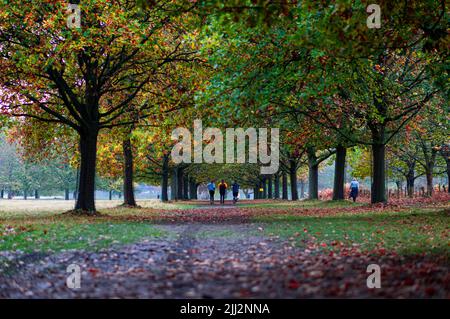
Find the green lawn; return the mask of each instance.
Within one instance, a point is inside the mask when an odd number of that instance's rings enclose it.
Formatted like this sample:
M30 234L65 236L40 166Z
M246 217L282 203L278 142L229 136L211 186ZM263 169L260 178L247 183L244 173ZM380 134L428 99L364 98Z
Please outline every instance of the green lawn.
M342 245L348 247L359 247L363 250L384 249L402 254L431 253L450 255L450 216L443 210L428 210L413 209L405 212L369 212L356 215L349 215L345 213L330 217L316 216L280 215L262 216L254 219L261 223L266 235L275 236L291 240L300 246L312 242L316 242L322 249L338 249Z
M240 203L238 207L259 208L278 208L282 209L291 208L338 208L351 207L362 206L365 204L359 202L355 203L346 200L332 201L312 200L290 201L275 200L271 201L266 201L253 203L251 202Z
M149 223L123 222L118 223L108 222L79 223L75 222L57 222L55 223L20 225L9 226L5 225L0 225L0 233L6 234L0 238L0 251L10 250L11 251L20 250L26 252L55 252L70 249L78 249L95 250L117 244L125 244L135 242L143 238L155 238L165 236L164 232Z

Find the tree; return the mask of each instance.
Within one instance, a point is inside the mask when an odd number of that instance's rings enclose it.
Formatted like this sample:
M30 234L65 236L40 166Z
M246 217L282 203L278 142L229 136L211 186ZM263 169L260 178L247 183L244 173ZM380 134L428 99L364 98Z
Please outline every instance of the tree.
M31 1L25 8L19 0L1 4L0 10L2 14L0 21L1 68L6 71L0 75L0 84L3 92L2 105L8 105L10 115L31 118L45 122L63 124L75 130L79 138L80 162L79 190L75 209L90 214L95 212L94 200L97 142L100 130L130 124L131 112L138 118L146 116L150 102L142 101L138 108L130 109L130 103L139 99L142 89L165 65L178 61L189 61L195 52L183 46L183 29L177 16L190 9L168 0L143 12L133 1L90 1L81 3L83 21L81 29L71 29L66 26L65 1Z

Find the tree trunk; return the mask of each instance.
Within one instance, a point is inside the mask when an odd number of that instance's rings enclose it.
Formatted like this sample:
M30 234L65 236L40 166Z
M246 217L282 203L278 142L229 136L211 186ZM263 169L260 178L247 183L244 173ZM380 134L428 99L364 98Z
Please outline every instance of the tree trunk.
M168 188L169 170L168 166L169 162L169 155L165 154L163 157L162 169L161 188L161 201L163 202L167 202L168 200Z
M433 194L434 189L433 188L433 174L431 170L431 172L427 171L426 176L427 187L427 191L426 195L428 196L432 196Z
M184 200L188 200L189 198L189 179L188 175L183 175L183 198Z
M302 178L300 181L300 198L302 199L304 198L305 182Z
M189 199L193 200L197 199L197 184L193 178L189 178Z
M76 201L78 198L79 185L80 179L80 166L78 165L76 172L76 182L75 189L73 195L73 197Z
M267 179L265 176L262 180L262 189L263 187L262 197L263 199L267 199Z
M0 192L0 198L3 199L4 197L4 190L3 188Z
M385 144L372 144L373 169L373 180L371 190L371 203L386 203L385 184Z
M268 178L268 198L271 199L273 198L273 189L272 180L272 176L271 174Z
M435 150L432 146L430 161L427 166L428 167L427 172L427 194L428 196L432 196L434 191L433 184L433 179L434 169L436 162L437 150Z
M446 157L447 171L447 192L449 192L450 194L450 157L448 157L447 159Z
M65 189L64 192L65 190L65 200L69 200L69 189Z
M133 163L133 158L132 147L130 138L128 138L123 141L124 168L124 203L122 203L126 206L133 207L137 206L134 193L133 176L134 172Z
M414 177L408 177L406 178L407 186L407 193L408 197L412 198L414 194L414 181L415 183Z
M284 200L288 200L288 180L287 175L284 171L282 174L282 199Z
M279 199L280 197L280 178L279 174L276 174L274 177L274 197L275 199Z
M346 159L346 148L340 145L338 145L336 149L335 173L334 177L333 200L343 200L344 198L345 169Z
M36 199L40 199L39 191L36 189L34 193L35 200Z
M290 160L289 172L291 185L291 199L294 201L298 200L297 180L297 165L295 161L294 160Z
M27 200L28 198L28 194L27 190L24 190L23 192L24 196L24 200Z
M80 137L80 154L81 158L77 200L76 202L75 209L91 214L96 213L95 202L95 186L96 164L97 142L98 132L89 134L82 134Z
M11 200L13 197L13 193L11 189L9 189L8 192L8 197L7 198Z
M309 195L309 199L318 199L318 166L316 154L314 149L309 149L308 152L308 166L309 170L308 179L309 187L308 185Z
M177 200L182 200L183 198L183 173L184 173L182 168L178 168L177 171Z
M177 197L178 192L177 190L178 180L177 182L178 177L177 172L177 168L173 168L172 170L171 187L171 200L175 200L179 199Z

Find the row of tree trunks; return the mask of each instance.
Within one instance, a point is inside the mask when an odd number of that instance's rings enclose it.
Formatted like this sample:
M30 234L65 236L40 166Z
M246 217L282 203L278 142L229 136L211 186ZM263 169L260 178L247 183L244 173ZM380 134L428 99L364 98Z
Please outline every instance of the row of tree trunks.
M171 200L180 200L197 199L197 195L199 183L196 183L194 179L189 177L184 171L184 167L176 167L172 169L171 182ZM168 179L168 158L166 164L163 163L163 167L166 166L166 169L163 168L163 176L162 190L163 194L166 193L161 199L163 201L167 201L167 191ZM166 170L167 174L164 173ZM164 177L165 174L167 177ZM166 181L163 180L166 179Z

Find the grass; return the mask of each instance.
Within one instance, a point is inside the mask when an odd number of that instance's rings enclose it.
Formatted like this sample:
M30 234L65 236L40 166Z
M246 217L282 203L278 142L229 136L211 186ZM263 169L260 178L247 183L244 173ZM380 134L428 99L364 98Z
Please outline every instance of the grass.
M346 246L359 247L363 250L384 249L396 252L400 254L416 254L425 253L450 255L450 218L447 212L439 210L412 209L404 212L371 212L355 215L346 215L345 212L332 217L322 216L278 215L256 217L255 221L262 222L265 235L277 236L294 241L298 245L305 245L313 241L325 249L335 249L342 244Z
M348 201L344 200L338 201L332 201L310 200L292 201L272 200L270 201L266 201L254 203L250 201L239 204L239 207L258 208L278 208L282 209L291 208L339 208L361 206L366 205L363 203L355 203Z
M310 245L312 241L324 249L336 249L342 246L356 246L363 250L384 249L403 254L432 253L450 255L450 217L447 210L437 209L411 208L403 211L375 210L368 206L360 209L361 203L354 203L347 201L306 201L295 202L275 201L262 201L255 203L248 201L240 202L237 207L248 208L257 214L251 221L262 225L263 232L257 231L258 236L277 236L291 241L297 245ZM86 218L62 215L56 200L56 209L50 200L34 203L41 205L32 208L28 201L21 209L0 210L0 251L9 251L20 250L26 252L39 251L43 252L76 249L95 250L117 244L132 243L144 238L154 238L167 237L172 234L167 231L163 231L150 220L142 217L154 217L163 214L177 219L176 210L189 209L201 205L205 206L203 202L161 203L154 201L147 201L138 203L145 209L113 208L103 206L115 204L108 201L100 202L100 212L113 217ZM233 230L211 228L201 231L196 235L200 238L215 238L241 236ZM317 215L307 216L301 215L308 211L314 211L314 208L321 208ZM258 212L271 212L258 217ZM5 207L6 200L0 202Z
M63 200L7 200L0 200L0 219L12 217L33 217L52 216L73 209L74 205L74 201L72 200L67 201ZM143 208L158 210L173 210L195 208L200 204L192 201L172 202L163 203L158 200L139 200L137 204ZM122 201L116 200L96 200L96 206L99 211L107 212L112 209L120 209L119 207L122 203Z
M8 235L0 237L0 251L11 251L20 250L27 253L32 252L55 252L63 250L73 249L96 250L110 246L114 244L125 244L134 242L140 239L149 237L154 238L165 236L166 233L154 226L147 223L115 223L107 222L79 223L75 222L41 223L25 225L0 225L0 232Z

